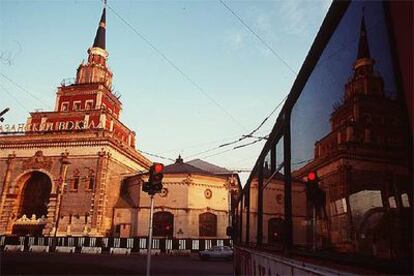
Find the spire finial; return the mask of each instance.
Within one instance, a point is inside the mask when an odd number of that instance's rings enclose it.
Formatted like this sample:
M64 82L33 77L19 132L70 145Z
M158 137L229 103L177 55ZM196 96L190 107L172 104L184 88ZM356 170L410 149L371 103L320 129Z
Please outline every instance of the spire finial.
M362 10L363 14L362 15L360 30L360 35L359 39L358 52L357 59L366 58L370 58L370 53L369 49L368 40L365 22L365 14L364 9L365 11L365 7L363 7Z
M94 42L92 47L95 48L100 48L104 50L106 49L106 4L106 0L103 0L103 9L101 17L99 24L99 26L97 30Z
M183 163L183 160L180 154L179 154L178 158L176 160L176 164Z

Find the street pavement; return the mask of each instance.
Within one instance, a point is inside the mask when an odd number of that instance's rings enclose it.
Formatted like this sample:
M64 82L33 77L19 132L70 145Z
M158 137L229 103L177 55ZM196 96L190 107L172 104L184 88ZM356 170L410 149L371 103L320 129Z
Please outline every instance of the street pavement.
M71 275L145 275L146 269L146 256L140 255L133 255L125 256L100 254L102 255L70 254L44 253L29 253L25 252L19 253L7 253L1 252L0 261L1 271L0 275L20 275L24 274L39 275L54 275L58 274ZM151 275L233 275L233 262L217 260L213 261L200 261L197 255L193 254L190 256L169 256L165 255L157 256L152 256Z

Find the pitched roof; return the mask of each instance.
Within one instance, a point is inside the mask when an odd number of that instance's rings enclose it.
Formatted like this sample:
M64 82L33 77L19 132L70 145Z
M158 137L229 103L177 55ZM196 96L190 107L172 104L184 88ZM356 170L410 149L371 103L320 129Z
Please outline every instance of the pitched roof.
M192 165L187 163L184 163L180 155L179 157L174 164L168 165L165 167L163 172L166 173L193 173L208 174L212 174L207 171L203 170Z
M233 173L225 168L221 167L218 166L202 160L200 159L196 159L188 162L186 163L213 174L221 175L219 174L231 174Z

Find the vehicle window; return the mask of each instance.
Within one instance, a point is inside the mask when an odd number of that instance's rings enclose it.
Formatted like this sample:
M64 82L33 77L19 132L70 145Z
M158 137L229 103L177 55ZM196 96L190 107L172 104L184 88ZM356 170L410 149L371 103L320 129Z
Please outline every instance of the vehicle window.
M401 195L405 193L412 195L412 184L408 154L412 153L412 147L406 130L407 126L391 123L397 121L406 121L400 97L402 91L398 91L395 81L387 28L382 3L378 1L354 1L350 5L318 61L292 111L291 118L291 143L293 240L295 245L315 249L327 248L343 252L354 252L379 257L389 258L409 251L408 245L411 234L408 226L398 225L398 221L412 221L412 217L402 217L396 220L396 208L404 209ZM306 193L306 182L311 171L316 173L317 193ZM400 215L406 216L401 210Z

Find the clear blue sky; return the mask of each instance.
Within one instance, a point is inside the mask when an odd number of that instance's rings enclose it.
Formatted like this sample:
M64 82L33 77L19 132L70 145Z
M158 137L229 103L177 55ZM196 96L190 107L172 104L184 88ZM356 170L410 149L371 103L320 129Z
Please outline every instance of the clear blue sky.
M278 59L218 1L122 1L108 0L109 5L202 88L205 93L227 111L222 110L172 67L155 51L120 20L111 10L107 10L107 49L109 53L109 65L114 74L114 88L122 95L123 109L120 119L137 133L137 149L172 158L182 155L185 161L198 158L229 168L251 168L264 142L240 149L217 154L233 147L222 148L201 154L197 154L238 138L254 129L286 95L296 76ZM56 89L62 79L75 76L76 69L82 60L87 58L87 50L92 44L101 12L102 1L22 1L0 0L0 50L3 57L10 58L0 63L0 72L20 85L40 100L30 96L0 75L0 109L10 106L11 110L6 117L8 123L24 122L28 116L28 112L36 109L53 110ZM328 9L331 1L224 1L236 13L295 70L299 70ZM259 135L267 135L277 117L277 111L260 130ZM149 157L154 161L167 161ZM237 119L236 123L227 113Z

